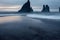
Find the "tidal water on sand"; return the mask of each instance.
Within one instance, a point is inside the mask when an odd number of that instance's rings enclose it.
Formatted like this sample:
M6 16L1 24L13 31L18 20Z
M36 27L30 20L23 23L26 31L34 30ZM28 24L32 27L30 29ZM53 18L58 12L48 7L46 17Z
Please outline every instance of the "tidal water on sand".
M3 13L5 12L1 13L0 14L0 40L60 40L60 13L19 13L7 12Z

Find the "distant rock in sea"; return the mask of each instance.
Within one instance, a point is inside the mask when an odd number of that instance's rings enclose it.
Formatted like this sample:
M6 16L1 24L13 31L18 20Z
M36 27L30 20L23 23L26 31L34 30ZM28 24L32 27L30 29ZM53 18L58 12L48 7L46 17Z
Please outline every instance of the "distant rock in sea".
M43 12L50 12L50 9L48 5L43 5L42 13Z
M60 6L59 8L59 13L60 11Z
M33 10L30 4L30 1L28 0L23 6L24 7L20 8L22 9L17 12L33 12Z
M45 5L43 5L42 13L43 12L45 12Z

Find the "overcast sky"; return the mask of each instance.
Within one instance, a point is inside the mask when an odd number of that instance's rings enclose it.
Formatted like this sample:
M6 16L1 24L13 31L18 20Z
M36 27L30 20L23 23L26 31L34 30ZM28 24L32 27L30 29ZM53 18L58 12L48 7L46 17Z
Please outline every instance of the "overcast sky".
M21 10L19 9L23 6L20 5L22 5L28 0L0 0L0 11L16 11ZM41 9L43 4L47 5L45 4L47 4L51 7L50 8L55 10L56 8L57 12L59 7L60 7L60 0L30 0L31 4L31 5L35 11L41 11L43 9Z
M31 5L36 6L42 6L44 4L48 4L50 7L54 8L58 8L60 5L60 0L29 0L31 1ZM28 0L0 0L0 5L22 5Z

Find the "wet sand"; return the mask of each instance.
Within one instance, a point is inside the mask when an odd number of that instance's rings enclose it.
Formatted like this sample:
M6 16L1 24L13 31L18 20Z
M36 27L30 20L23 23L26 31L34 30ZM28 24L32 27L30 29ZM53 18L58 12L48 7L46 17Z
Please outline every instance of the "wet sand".
M60 40L60 20L52 19L48 19L36 18L32 18L24 16L8 16L4 17L0 17L0 40Z

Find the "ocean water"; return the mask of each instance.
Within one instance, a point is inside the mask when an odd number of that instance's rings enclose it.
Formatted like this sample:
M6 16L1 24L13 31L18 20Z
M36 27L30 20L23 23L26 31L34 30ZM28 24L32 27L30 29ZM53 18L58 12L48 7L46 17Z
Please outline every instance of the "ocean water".
M49 12L43 13L45 12L40 12L28 13L23 13L11 12L1 12L0 14L0 18L2 16L24 16L34 18L40 18L53 19L60 19L60 13L58 12L53 12L47 13Z
M52 13L44 12L40 12L28 13L24 13L10 12L1 12L0 15L0 40L60 40L60 13L56 12L50 12Z
M59 12L36 12L28 13L24 13L12 12L0 12L0 16L15 16L13 15L18 16L20 15L25 16L29 16L27 15L31 16L35 16L33 15L38 16L59 16L60 14Z

